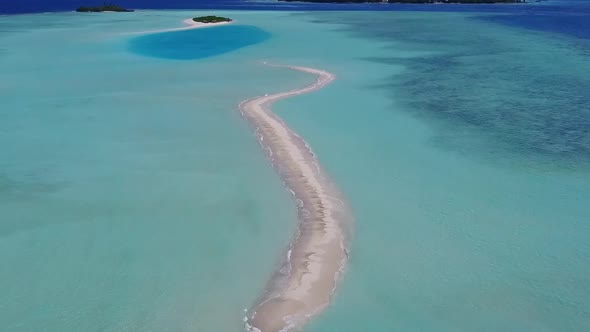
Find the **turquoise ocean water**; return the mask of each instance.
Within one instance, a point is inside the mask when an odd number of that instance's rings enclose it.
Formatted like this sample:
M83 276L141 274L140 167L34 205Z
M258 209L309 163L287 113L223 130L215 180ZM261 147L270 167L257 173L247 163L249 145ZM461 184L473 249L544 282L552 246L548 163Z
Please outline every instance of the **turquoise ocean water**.
M133 37L124 33L176 27L199 11L145 11L120 15L37 14L2 17L0 40L0 149L0 248L1 270L0 326L9 331L240 331L243 309L253 304L286 247L297 220L291 201L236 108L242 99L301 86L314 79L303 74L261 65L261 61L315 67L333 72L339 79L319 92L277 103L274 110L310 143L322 163L349 200L357 218L349 268L332 306L308 326L307 331L584 331L590 329L589 160L585 94L590 66L585 43L561 35L530 31L479 18L478 13L223 12L237 21L234 26ZM221 39L226 43L215 54L204 52L202 45L218 45ZM179 52L161 52L164 44Z

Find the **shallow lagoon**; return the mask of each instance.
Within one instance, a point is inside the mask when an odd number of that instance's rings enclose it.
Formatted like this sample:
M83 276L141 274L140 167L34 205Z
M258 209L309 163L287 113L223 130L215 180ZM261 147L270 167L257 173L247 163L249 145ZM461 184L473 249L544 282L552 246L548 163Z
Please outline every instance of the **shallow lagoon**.
M554 127L537 121L576 107L564 91L553 91L551 103L562 107L535 112L527 107L526 98L496 81L534 85L534 78L563 73L577 82L554 80L555 87L587 84L580 68L587 63L578 41L450 13L307 13L233 12L223 14L272 34L270 39L215 56L181 62L129 52L130 32L178 27L196 13L147 11L125 16L76 16L72 14L48 14L4 18L0 67L5 79L1 82L0 139L4 156L0 161L1 257L9 268L0 270L0 281L8 289L3 300L0 324L14 331L47 330L117 331L126 329L239 331L244 309L254 302L288 242L295 218L292 203L236 109L241 100L266 93L287 90L309 83L312 77L260 66L261 61L318 67L336 73L338 80L320 92L277 103L275 109L311 146L353 206L357 221L349 269L331 308L309 326L309 331L498 331L579 331L589 329L588 232L590 181L585 166L585 146L577 140L575 154L549 154L528 149L538 138L549 147L571 146L552 135ZM519 128L536 130L501 134L511 118L488 118L496 110L518 110ZM469 85L466 94L462 82L477 80L478 68L490 73L486 86ZM465 33L441 36L432 29L440 23ZM575 112L555 119L566 124L585 111L579 103ZM480 41L497 52L472 52ZM487 101L511 102L513 107L497 108ZM505 64L521 63L515 71L505 70ZM43 54L31 50L50 43ZM43 30L30 27L31 20L43 25ZM541 92L550 82L537 82ZM574 136L584 132L575 126ZM472 35L487 36L483 42Z

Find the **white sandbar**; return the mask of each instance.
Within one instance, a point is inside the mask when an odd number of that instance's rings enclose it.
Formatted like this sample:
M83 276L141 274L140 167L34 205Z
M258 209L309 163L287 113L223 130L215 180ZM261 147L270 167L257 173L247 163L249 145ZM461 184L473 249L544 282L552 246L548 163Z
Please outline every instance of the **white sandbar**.
M151 30L135 32L125 33L125 35L145 34L166 32L179 31L195 29L200 28L206 28L219 26L233 23L233 21L228 22L208 23L196 22L191 19L187 19L182 21L185 25L184 27L156 30Z
M278 100L315 91L324 87L335 79L334 75L325 71L311 68L292 66L280 66L312 74L317 76L317 82L300 89L254 98L240 103L240 111L256 130L260 143L267 152L270 160L292 194L297 205L299 222L297 235L292 242L283 266L275 272L259 301L249 312L245 319L247 327L250 331L277 332L299 329L314 315L322 311L329 303L347 260L346 240L345 231L352 221L352 214L344 202L340 193L321 168L315 156L305 141L292 130L276 115L271 111L270 106Z

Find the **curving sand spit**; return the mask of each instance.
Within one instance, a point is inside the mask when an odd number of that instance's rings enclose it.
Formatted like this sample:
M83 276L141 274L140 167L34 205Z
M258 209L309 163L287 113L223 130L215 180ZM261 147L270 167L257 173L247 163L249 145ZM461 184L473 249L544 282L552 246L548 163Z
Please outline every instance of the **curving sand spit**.
M196 22L191 19L187 19L182 22L186 25L183 27L166 29L156 30L152 30L136 32L125 33L125 35L144 34L154 33L167 32L187 30L212 27L229 24L233 23L233 21L229 22L208 23Z
M292 194L297 205L299 222L297 235L293 240L282 266L273 275L259 301L250 311L245 320L248 331L274 332L298 330L314 315L322 311L329 303L347 260L347 231L352 222L352 215L343 200L341 194L320 167L314 154L304 140L293 131L276 115L270 110L270 106L278 100L311 92L322 88L334 80L335 76L328 72L311 68L292 66L278 66L317 75L317 82L300 89L255 98L242 102L239 107L242 114L255 129L260 142L266 151L273 165Z

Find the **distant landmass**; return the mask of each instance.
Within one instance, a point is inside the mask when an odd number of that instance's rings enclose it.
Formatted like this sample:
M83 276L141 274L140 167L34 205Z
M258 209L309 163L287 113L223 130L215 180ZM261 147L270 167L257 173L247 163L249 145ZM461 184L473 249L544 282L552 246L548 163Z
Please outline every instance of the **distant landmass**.
M133 12L133 10L127 9L117 5L104 3L102 6L82 6L77 8L76 11L79 12Z
M291 2L302 2L325 3L395 3L436 4L455 3L464 4L474 4L507 3L524 3L528 1L524 0L280 0L278 1Z

